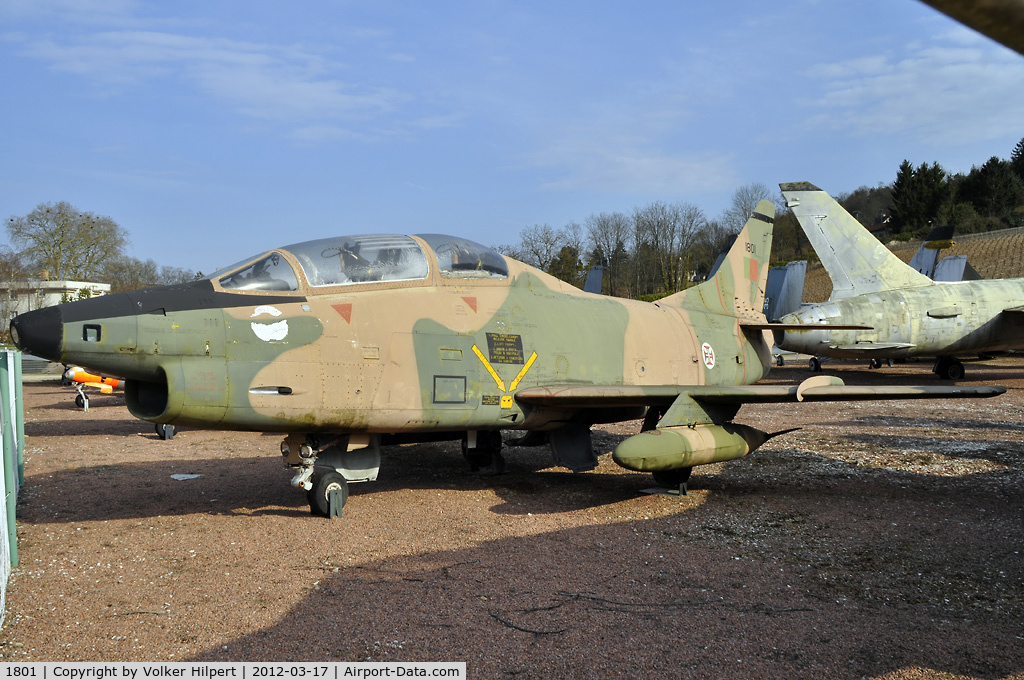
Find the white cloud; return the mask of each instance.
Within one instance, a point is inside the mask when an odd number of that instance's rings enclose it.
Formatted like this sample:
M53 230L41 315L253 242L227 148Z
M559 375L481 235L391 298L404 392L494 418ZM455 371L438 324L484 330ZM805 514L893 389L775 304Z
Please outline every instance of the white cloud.
M671 154L647 149L638 139L596 137L589 140L564 141L530 157L530 163L540 167L550 167L560 174L559 178L542 183L541 189L563 191L596 191L647 195L656 194L677 194L681 192L717 191L735 182L734 159L728 154L714 154L696 151Z
M57 19L87 24L105 24L109 26L112 22L119 22L129 17L139 4L136 0L4 0L0 5L0 15L19 19L32 18Z
M929 143L962 144L1019 135L1024 113L1024 62L1019 56L959 29L937 39L928 45L903 46L901 54L877 55L844 62L819 65L805 73L810 81L821 81L817 94L798 100L812 111L810 122L813 126L856 136L908 135Z
M45 40L25 44L23 54L49 63L53 69L88 77L103 84L122 88L161 78L174 78L189 83L209 96L228 102L238 111L251 117L289 123L332 120L373 115L392 110L407 100L407 96L391 88L357 83L340 77L346 69L344 64L332 62L316 54L295 48L215 38L192 37L170 33L146 31L122 31L91 34L72 42Z

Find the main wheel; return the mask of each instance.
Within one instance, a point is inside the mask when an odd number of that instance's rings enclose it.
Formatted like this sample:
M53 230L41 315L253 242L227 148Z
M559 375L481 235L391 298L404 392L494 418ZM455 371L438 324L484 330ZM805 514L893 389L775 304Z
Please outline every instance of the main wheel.
M307 496L312 514L325 517L329 516L330 511L331 492L340 491L340 505L343 507L348 497L348 483L339 472L330 472L313 474L313 487L307 492Z
M463 455L469 463L472 472L478 472L482 469L494 466L496 472L502 472L504 468L504 460L500 453L503 445L503 441L500 431L478 431L477 436L477 448L469 449L467 439L463 437L461 446Z
M821 372L821 365L819 359L816 357L811 357L809 361L809 368L813 373Z
M155 426L155 433L163 440L172 440L176 431L175 426L169 424L157 423Z
M692 472L692 467L687 467L669 470L657 471L652 473L654 481L659 485L668 488L677 488L688 481Z
M965 374L965 370L964 366L960 361L952 360L945 367L940 376L941 377L951 380L959 380L963 378Z

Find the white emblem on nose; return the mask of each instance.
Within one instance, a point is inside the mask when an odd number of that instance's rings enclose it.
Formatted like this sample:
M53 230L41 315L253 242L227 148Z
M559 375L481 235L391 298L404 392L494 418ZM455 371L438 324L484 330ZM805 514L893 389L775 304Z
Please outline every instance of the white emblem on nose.
M250 318L254 318L264 314L268 314L274 317L282 316L282 312L275 307L267 305L262 305L255 308Z
M286 319L278 322L269 324L263 323L251 322L251 328L257 337L266 342L284 340L288 333L288 323Z

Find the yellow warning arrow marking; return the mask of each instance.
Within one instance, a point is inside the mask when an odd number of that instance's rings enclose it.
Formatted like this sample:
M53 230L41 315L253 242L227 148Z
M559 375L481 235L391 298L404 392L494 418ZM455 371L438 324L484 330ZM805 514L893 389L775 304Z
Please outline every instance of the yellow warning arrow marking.
M496 383L498 387L502 392L506 391L505 385L503 381L491 365L478 347L474 344L472 347L473 352L475 353Z
M511 383L509 388L510 392L515 390L520 382L525 376L528 371L537 358L537 353L534 351L519 373Z

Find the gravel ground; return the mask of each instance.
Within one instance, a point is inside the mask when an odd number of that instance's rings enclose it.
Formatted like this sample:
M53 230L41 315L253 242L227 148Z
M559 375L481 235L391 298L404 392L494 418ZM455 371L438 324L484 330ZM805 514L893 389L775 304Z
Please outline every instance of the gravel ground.
M465 660L473 678L717 677L722 678L1024 678L1024 417L1024 359L1002 359L968 364L968 382L1005 384L1011 391L992 400L746 406L737 420L770 431L802 426L742 460L696 469L685 498L643 494L650 477L619 469L607 454L638 422L594 431L602 462L596 471L577 475L551 467L545 449L509 449L504 476L471 475L454 445L387 447L379 482L354 486L343 519L313 518L280 462L278 434L181 431L171 442L158 439L149 424L130 418L120 397L94 397L88 414L74 408L72 391L49 383L26 386L26 482L19 504L19 564L9 585L7 621L0 635L2 661ZM849 383L937 382L922 363L871 372L854 364L826 364ZM810 375L801 365L774 369L770 381L795 382ZM175 474L202 475L177 482Z

